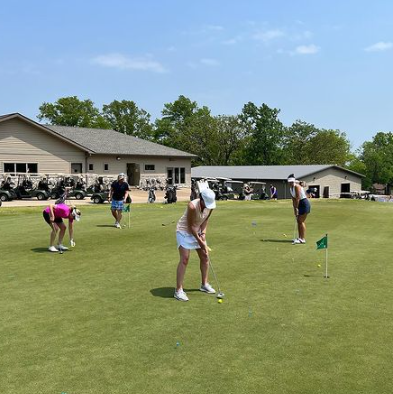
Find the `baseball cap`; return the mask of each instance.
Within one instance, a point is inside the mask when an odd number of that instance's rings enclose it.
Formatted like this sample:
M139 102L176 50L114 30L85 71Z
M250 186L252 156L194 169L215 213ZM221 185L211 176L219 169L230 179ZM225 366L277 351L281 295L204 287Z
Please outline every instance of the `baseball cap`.
M80 221L81 213L81 211L74 206L72 209L72 215L76 221Z
M200 192L201 195L205 204L206 208L211 209L215 209L216 207L215 196L216 198L214 191L210 189L206 188Z
M123 179L125 179L126 175L124 173L120 173L118 176L118 180Z

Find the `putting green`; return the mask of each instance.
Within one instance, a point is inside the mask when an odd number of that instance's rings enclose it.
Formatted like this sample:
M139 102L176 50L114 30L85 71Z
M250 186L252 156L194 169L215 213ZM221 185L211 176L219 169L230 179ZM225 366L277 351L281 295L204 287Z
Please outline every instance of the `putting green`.
M292 246L293 218L290 202L221 202L212 216L208 231L211 257L225 297L220 305L214 296L199 292L199 265L194 252L187 271L185 285L190 301L184 304L172 298L178 257L175 240L175 222L187 205L132 205L131 229L114 229L108 206L82 207L82 222L76 224L75 248L61 255L46 252L49 230L38 208L0 208L0 315L0 392L5 394L170 393L294 393L311 394L390 393L393 386L391 343L392 339L393 301L392 226L393 204L358 201L314 201L308 224L307 244ZM324 279L324 250L316 250L316 243L325 233L329 234L329 280Z

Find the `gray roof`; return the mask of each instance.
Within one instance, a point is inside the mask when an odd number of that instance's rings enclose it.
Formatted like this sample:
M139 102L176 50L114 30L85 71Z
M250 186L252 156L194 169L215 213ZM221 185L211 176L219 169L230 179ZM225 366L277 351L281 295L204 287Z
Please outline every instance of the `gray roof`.
M270 166L202 166L191 168L191 176L196 178L205 177L225 177L234 179L263 180L286 180L288 176L293 173L296 178L302 178L307 176L327 169L333 167L363 177L363 175L346 169L342 167L334 165L274 165Z
M120 133L114 130L85 128L62 126L45 125L45 127L66 138L80 145L97 154L129 155L185 157L192 158L197 156L192 154L172 148Z

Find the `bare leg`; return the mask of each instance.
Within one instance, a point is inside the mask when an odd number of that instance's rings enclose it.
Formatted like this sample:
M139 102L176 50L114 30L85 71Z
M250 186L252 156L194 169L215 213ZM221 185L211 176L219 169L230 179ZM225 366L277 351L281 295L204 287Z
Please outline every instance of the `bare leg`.
M117 216L117 210L112 209L111 212L113 217L115 218L116 222L118 221Z
M190 254L190 250L186 249L181 246L180 245L179 250L180 260L177 269L177 276L176 291L178 291L183 288L183 283L186 270L189 260Z
M51 223L50 226L52 230L50 236L50 246L54 246L55 241L57 233L59 229L58 225L54 223Z
M117 220L119 224L122 219L122 212L121 210L117 210Z
M64 223L59 223L60 231L58 240L59 244L62 244L64 236L66 231L66 227Z
M307 214L303 214L303 215L298 216L298 222L299 238L301 239L305 239L306 231L306 226L305 221L307 217Z
M201 249L196 249L197 252L200 259L200 263L201 277L202 285L204 285L209 282L208 281L209 262L209 258L207 253Z

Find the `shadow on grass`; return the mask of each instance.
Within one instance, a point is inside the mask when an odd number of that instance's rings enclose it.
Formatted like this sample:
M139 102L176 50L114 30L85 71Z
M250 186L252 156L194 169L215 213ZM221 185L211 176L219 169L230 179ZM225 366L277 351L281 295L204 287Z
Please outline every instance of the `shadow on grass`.
M272 239L261 239L261 242L265 242L280 243L292 243L292 240L288 240Z
M150 290L151 294L156 297L167 298L173 298L175 289L174 287L162 287L160 288L155 288ZM199 289L184 289L185 292L194 292L199 291Z
M96 227L107 228L115 228L115 226L113 225L96 225Z
M47 255L54 254L60 254L60 252L50 252L49 253L48 248L39 247L37 248L32 248L31 251L35 253L44 254L49 254ZM67 249L69 250L63 252L63 253L67 253L71 252L71 249Z

